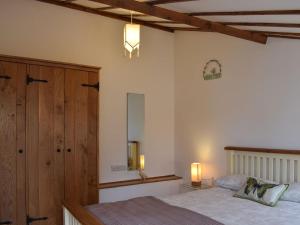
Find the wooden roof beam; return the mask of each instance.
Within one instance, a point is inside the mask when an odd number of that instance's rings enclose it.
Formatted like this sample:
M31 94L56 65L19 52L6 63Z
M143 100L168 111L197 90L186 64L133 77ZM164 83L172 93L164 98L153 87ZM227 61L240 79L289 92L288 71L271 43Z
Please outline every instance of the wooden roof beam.
M264 34L259 34L236 28L227 26L223 24L206 20L199 18L190 16L185 14L159 7L150 5L144 2L140 2L132 0L89 0L91 1L108 5L113 6L111 7L121 8L138 12L148 15L180 23L212 31L247 40L259 43L265 44L267 42L267 38Z
M153 5L159 5L163 4L178 3L183 2L198 1L196 0L154 0L147 2L148 4Z
M261 10L259 11L228 11L210 12L198 12L188 13L188 15L193 16L240 16L263 15L300 15L300 10Z
M129 17L109 12L103 11L93 8L91 8L80 5L65 1L49 0L35 0L37 1L51 4L68 8L80 11L89 13L103 16L115 19L120 20L127 22L130 22L131 20ZM133 19L133 21L134 23L142 25L161 30L169 32L173 32L175 31L171 28L166 27L155 24L152 24L142 20Z
M280 35L268 35L268 37L277 38L292 39L300 40L300 36L294 36Z
M261 33L269 37L276 38L289 39L293 39L300 40L300 33L284 32L278 32L260 31L254 31L254 30L251 32L260 33ZM208 32L203 30L202 30L198 28L191 28L177 27L173 27L175 31L191 31Z
M300 37L300 33L288 32L279 32L269 31L265 31L251 30L251 32L260 33L261 33L267 36L275 35L280 36L291 36ZM209 31L198 28L179 27L171 27L176 31L192 31L205 32L209 32Z
M236 26L252 26L273 27L277 27L294 28L300 28L300 24L298 23L275 23L257 22L218 22L225 25Z
M97 8L98 11L104 11L114 9L116 8L114 7L107 6L109 7L105 7Z

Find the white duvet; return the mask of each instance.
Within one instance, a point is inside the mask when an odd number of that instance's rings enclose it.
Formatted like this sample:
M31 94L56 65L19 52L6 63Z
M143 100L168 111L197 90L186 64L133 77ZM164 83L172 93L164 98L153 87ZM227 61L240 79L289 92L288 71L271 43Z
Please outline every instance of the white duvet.
M258 203L247 200L232 197L234 192L221 188L213 188L205 190L199 190L173 196L161 198L164 201L170 204L188 209L207 216L220 222L226 225L300 225L300 203L281 201L274 207L265 206Z

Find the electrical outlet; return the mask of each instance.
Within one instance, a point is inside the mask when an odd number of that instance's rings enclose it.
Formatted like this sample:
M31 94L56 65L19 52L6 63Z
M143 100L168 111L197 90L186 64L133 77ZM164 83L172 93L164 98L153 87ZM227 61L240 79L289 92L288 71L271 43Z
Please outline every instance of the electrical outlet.
M127 170L127 166L123 165L113 165L112 164L111 169L112 172L125 171Z

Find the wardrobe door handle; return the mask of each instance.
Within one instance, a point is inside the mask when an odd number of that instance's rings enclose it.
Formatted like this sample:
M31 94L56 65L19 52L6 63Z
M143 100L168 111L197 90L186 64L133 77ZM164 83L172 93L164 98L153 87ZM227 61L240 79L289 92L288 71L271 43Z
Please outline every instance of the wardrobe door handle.
M71 151L70 147L68 150L67 148L67 152L71 152Z
M61 149L57 149L57 152L60 153L61 151Z

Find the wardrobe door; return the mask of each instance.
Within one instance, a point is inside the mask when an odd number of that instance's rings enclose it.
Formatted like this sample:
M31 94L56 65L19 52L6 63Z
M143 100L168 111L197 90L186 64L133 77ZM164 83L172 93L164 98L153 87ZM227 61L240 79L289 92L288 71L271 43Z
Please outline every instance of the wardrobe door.
M78 70L66 69L65 76L65 143L67 151L65 153L65 196L67 201L76 201L83 205L93 204L98 202L98 192L97 188L98 180L98 101L98 90L97 86L99 77L98 73L87 72Z
M26 129L27 135L27 205L28 222L38 225L63 225L62 212L62 202L64 198L64 156L63 152L64 146L64 69L52 67L34 65L30 65L28 72L28 79L26 105L26 115L27 125Z
M25 212L25 130L25 89L26 65L22 64L6 62L0 61L0 222L10 222L14 225L20 225L25 224L26 213Z

